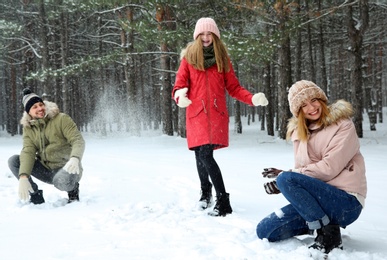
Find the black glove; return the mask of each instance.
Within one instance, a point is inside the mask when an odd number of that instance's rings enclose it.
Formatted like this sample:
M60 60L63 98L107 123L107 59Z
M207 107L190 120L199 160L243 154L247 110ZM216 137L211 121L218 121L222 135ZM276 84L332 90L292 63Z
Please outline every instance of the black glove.
M264 168L264 171L262 173L263 177L272 178L274 178L278 176L282 171L282 170L274 168Z
M279 190L275 180L270 182L264 183L264 187L267 194L278 194L282 192Z

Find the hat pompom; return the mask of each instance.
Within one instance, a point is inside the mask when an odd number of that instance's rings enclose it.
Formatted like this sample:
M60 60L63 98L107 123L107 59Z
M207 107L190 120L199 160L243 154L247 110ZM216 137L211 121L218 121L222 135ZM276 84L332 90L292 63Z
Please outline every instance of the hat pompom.
M32 91L27 87L28 88L24 88L23 91L23 96L28 95L32 93Z

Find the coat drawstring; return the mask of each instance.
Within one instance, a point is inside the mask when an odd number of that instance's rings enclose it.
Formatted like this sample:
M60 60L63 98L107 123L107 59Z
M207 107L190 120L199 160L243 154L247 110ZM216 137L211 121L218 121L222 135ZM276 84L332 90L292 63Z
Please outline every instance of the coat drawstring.
M204 100L200 100L202 101L203 108L205 113L207 114L207 112L204 102Z

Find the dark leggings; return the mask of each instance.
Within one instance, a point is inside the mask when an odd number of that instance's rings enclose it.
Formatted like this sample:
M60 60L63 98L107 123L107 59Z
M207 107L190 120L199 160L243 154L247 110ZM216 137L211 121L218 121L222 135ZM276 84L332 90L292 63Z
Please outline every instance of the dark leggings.
M195 151L196 163L202 190L207 190L211 187L210 178L214 186L217 196L221 193L226 193L225 187L220 169L213 156L214 145L205 145L197 147L194 151Z

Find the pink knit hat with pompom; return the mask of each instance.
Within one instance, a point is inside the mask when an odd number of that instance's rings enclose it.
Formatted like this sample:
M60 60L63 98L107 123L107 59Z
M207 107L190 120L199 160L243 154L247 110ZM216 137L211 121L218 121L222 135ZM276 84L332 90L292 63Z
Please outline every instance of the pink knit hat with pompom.
M214 33L220 40L220 33L218 28L215 22L212 18L201 18L197 21L193 35L195 41L198 36L198 35L204 32L208 31Z
M314 83L310 81L304 80L300 80L292 85L290 89L289 88L288 98L290 110L293 115L293 116L297 117L300 109L303 103L304 102L309 99L317 98L325 102L327 102L328 99L323 90Z

